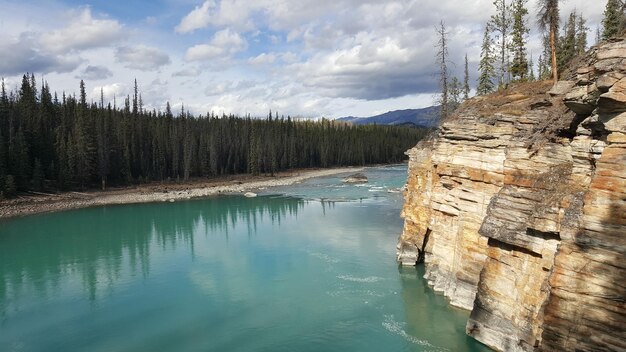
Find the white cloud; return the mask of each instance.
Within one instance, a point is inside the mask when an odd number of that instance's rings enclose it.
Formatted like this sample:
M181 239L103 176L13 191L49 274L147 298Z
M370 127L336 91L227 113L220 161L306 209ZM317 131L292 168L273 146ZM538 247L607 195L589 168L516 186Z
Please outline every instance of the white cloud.
M227 92L231 92L233 89L233 83L230 81L226 81L228 82L213 83L206 88L204 93L208 96L221 95L226 93Z
M234 32L229 29L225 29L215 33L215 34L209 43L196 45L188 49L185 55L185 59L188 61L200 61L218 58L223 58L231 56L236 53L245 50L248 45L246 40L238 33Z
M179 25L174 28L177 33L189 33L195 30L206 27L210 22L211 18L210 17L209 10L215 6L213 1L208 0L204 2L201 6L197 6L188 14L182 19Z
M201 74L201 70L196 67L187 67L189 68L184 68L181 70L172 73L172 77L196 77Z
M251 30L255 28L254 24L250 16L256 10L262 9L266 4L264 0L260 1L237 0L221 1L217 4L212 0L206 0L201 6L197 6L183 18L179 24L175 28L176 33L190 33L196 30L208 27L210 25L221 27L231 27L243 30Z
M283 62L288 63L294 63L298 61L298 55L292 52L286 52L281 54L280 53L280 58Z
M374 33L359 33L353 40L352 45L344 49L328 53L317 54L304 63L293 64L291 68L304 84L312 89L317 89L320 94L331 97L348 97L360 99L374 100L401 96L415 93L432 91L433 81L433 60L430 56L433 47L431 42L422 40L422 46L414 46L409 43L420 39L416 32L408 38L379 37Z
M103 19L96 19L92 17L90 8L85 8L74 16L65 28L41 34L41 44L47 50L59 53L76 50L81 50L99 47L107 46L119 41L123 38L125 34L122 26L117 20Z
M272 53L263 53L259 55L248 60L249 63L255 65L266 65L274 63L276 59L276 56Z
M128 88L125 84L119 83L113 83L111 84L94 87L90 96L91 99L95 101L99 101L102 93L104 97L105 102L112 102L115 98L117 106L120 106L123 102L123 97L129 94Z
M460 78L464 53L469 55L471 80L474 85L482 30L493 11L492 1L467 0L460 6L458 0L205 0L166 1L161 8L140 17L118 8L115 18L91 8L82 7L71 9L67 0L49 2L5 1L2 5L4 12L17 15L0 17L0 74L19 84L19 75L26 72L45 73L53 89L70 93L78 89L77 79L123 82L132 87L132 78L151 83L139 86L146 106L163 107L166 100L197 113L209 110L265 115L270 108L291 115L366 115L370 112L429 105L437 89L434 60L434 25L443 20L448 24L452 73ZM583 11L593 31L601 19L604 3L582 0L569 0L560 4L563 19L575 8ZM529 0L529 23L532 29L529 46L536 62L541 47L535 27L536 0ZM165 28L175 7L187 6L176 27ZM122 106L125 86L107 86L107 92L118 91L118 104ZM144 43L151 46L134 46L130 43ZM94 99L100 100L98 89Z
M106 67L102 66L95 66L89 65L79 74L74 77L78 79L89 80L100 80L112 77L114 73Z
M115 55L117 61L123 63L128 68L146 71L154 71L165 65L170 64L170 59L167 53L164 52L157 48L142 45L132 47L126 46L117 48Z
M33 38L31 33L24 33L14 40L5 36L0 36L0 52L3 56L0 60L0 75L4 76L19 75L29 72L33 73L47 73L52 72L63 73L70 72L77 68L81 62L79 58L71 56L64 56L39 50L36 40Z

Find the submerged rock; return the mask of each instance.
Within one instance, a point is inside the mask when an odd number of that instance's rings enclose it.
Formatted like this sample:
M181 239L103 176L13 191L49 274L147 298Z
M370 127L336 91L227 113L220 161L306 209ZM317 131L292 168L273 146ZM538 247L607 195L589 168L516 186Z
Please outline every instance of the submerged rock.
M250 198L257 197L257 194L252 192L246 192L244 195L245 197Z
M361 173L357 173L346 177L342 180L344 183L366 183L368 182L368 178L363 174Z
M471 100L464 104L455 115L444 122L435 138L421 143L408 152L410 158L406 197L402 213L406 223L398 244L398 261L404 265L413 265L423 260L425 264L425 277L434 290L450 298L451 304L472 311L466 329L469 335L498 351L626 351L626 265L622 262L626 255L626 45L626 40L594 48L582 61L584 66L549 91L548 83L525 84L504 93ZM529 100L505 102L502 97L518 93L529 95Z

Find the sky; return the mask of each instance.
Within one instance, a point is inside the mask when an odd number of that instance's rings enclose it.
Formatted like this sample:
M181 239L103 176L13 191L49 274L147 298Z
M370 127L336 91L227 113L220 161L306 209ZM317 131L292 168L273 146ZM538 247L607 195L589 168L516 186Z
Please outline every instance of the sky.
M481 42L485 24L494 11L491 0L169 0L133 1L110 0L93 2L69 0L0 0L0 74L9 89L15 89L26 72L34 73L39 81L45 79L54 91L76 94L81 79L85 81L88 97L99 102L101 89L107 102L115 96L120 103L126 95L131 94L136 78L145 107L162 110L168 100L175 111L184 108L196 114L206 113L266 116L270 110L283 115L310 117L370 116L392 110L433 106L437 89L437 67L435 63L435 26L443 20L449 32L449 47L452 73L462 79L464 55L469 57L471 85L475 86ZM560 5L563 20L573 10L583 13L588 22L590 43L594 44L596 27L601 22L605 0L561 0ZM540 52L540 36L536 29L536 0L529 0L529 49L537 59Z

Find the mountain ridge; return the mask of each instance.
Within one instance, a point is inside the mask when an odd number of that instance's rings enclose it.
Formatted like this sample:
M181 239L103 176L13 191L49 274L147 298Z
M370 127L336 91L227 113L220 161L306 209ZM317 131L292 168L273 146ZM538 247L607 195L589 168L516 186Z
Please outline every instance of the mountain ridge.
M415 109L403 109L395 110L372 116L365 117L348 116L338 118L334 120L359 125L369 124L390 125L397 125L412 124L418 127L437 127L439 120L439 106L430 106L430 107Z

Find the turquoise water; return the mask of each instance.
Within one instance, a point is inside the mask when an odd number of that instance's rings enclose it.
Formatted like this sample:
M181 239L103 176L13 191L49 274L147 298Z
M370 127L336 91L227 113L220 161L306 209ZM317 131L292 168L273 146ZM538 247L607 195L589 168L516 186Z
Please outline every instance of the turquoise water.
M482 347L463 334L468 313L449 307L443 297L432 294L415 268L399 268L395 262L395 243L403 225L399 215L403 196L386 190L401 187L407 174L405 166L367 169L368 186L343 185L338 177L316 179L292 186L267 190L256 198L233 196L177 202L104 207L33 216L0 222L0 351L459 351L482 351Z

